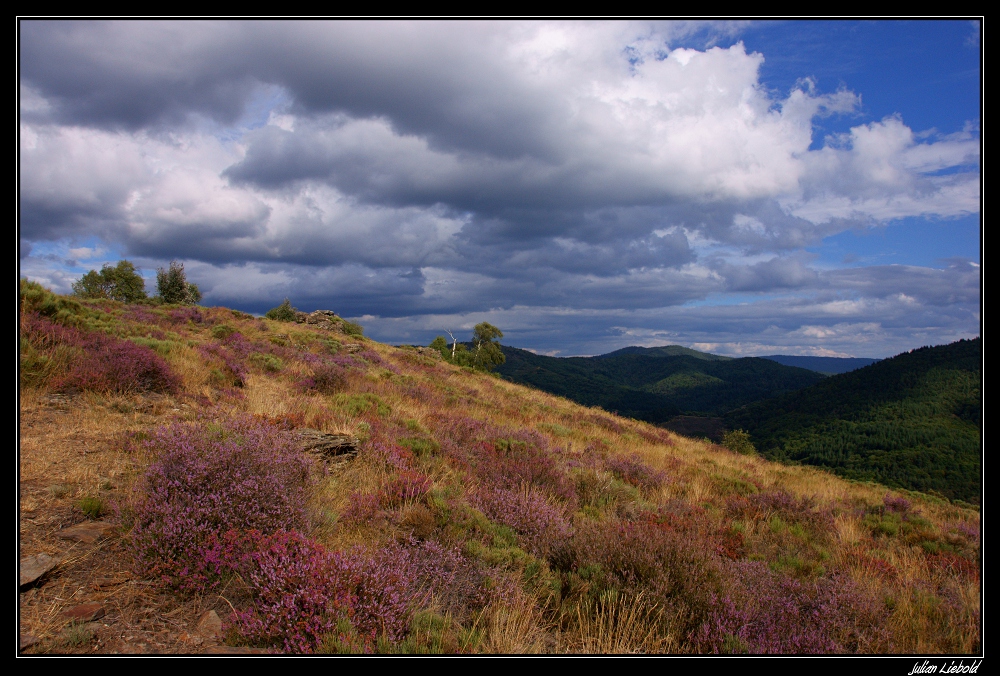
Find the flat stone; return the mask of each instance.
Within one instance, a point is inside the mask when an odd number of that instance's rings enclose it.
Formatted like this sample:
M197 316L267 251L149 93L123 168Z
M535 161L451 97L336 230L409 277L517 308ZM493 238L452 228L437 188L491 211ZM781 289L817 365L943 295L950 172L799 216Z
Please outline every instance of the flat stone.
M88 521L63 529L57 533L58 538L81 542L87 544L93 544L113 536L115 529L114 525L108 523L103 521Z
M208 638L220 638L223 636L222 623L221 619L215 610L210 610L203 613L199 618L195 628L195 631L202 636Z
M61 613L63 618L70 621L81 622L91 622L100 618L105 615L104 607L99 603L93 603L81 604Z
M331 434L308 428L296 429L295 434L300 446L304 451L328 457L347 455L352 455L357 452L360 442L358 438L350 435L340 434Z
M262 654L268 654L264 648L239 647L220 645L206 647L202 654L238 655L249 654L253 655Z
M35 645L39 642L38 638L31 634L19 634L19 651L22 651Z
M40 554L26 557L20 560L19 575L19 581L20 587L24 587L37 581L53 569L59 563L59 559L45 554Z

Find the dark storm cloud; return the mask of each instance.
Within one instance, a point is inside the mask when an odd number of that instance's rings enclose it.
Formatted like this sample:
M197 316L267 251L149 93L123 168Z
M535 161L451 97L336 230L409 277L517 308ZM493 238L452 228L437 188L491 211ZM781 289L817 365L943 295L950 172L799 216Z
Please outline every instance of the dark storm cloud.
M473 323L476 313L499 313L517 335L551 347L564 327L580 327L569 354L639 341L710 342L713 332L731 344L749 331L770 341L837 341L884 320L902 332L908 318L967 325L978 294L978 270L959 262L944 271L906 267L822 271L812 267L802 248L857 225L915 215L957 216L978 210L978 139L966 136L918 138L896 117L857 127L818 151L810 150L815 116L856 111L860 99L847 90L825 95L808 86L782 95L764 90L757 77L763 58L742 48L670 50L678 35L707 46L733 26L572 22L22 21L21 26L20 226L22 266L59 290L68 290L72 276L44 268L38 249L95 238L151 268L181 257L209 301L263 312L287 296L304 309L327 308L349 315L378 315L371 325L414 336L437 330L420 319ZM756 294L764 300L735 307L711 306L725 293ZM799 295L778 300L765 294Z
M245 65L254 45L238 38L239 26L224 23L194 22L175 23L169 22L60 21L46 20L20 22L21 78L48 99L52 107L51 117L62 123L132 129L183 122L190 113L197 112L230 123L239 117L255 86Z
M159 22L26 21L21 23L21 77L50 99L59 122L131 129L178 123L193 111L229 124L240 117L259 84L277 85L289 91L296 111L306 114L341 111L361 118L389 114L401 132L423 134L442 147L473 149L508 158L537 153L548 144L552 111L538 101L538 93L484 56L515 27L498 31L495 23L423 23L418 30L411 22L257 22Z

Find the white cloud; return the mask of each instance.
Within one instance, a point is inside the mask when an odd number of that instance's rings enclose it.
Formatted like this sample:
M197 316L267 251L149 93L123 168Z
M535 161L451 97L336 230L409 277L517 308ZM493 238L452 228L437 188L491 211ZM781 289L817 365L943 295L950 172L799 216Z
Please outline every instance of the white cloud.
M767 54L748 53L743 44L705 49L672 48L678 36L735 34L736 24L600 22L84 22L55 28L48 22L26 22L22 37L20 164L23 251L36 242L57 241L82 254L97 237L110 249L155 261L183 258L209 299L264 305L287 295L380 315L373 323L401 327L403 314L471 319L498 315L538 337L556 320L625 327L620 340L685 340L735 352L782 345L777 338L740 339L734 330L722 341L689 328L675 333L643 312L711 321L715 310L680 307L729 290L763 298L747 305L773 322L731 309L746 330L789 332L816 327L906 324L906 312L935 322L951 311L953 323L978 301L978 271L874 270L829 274L817 271L801 249L844 229L911 216L946 218L979 213L979 133L974 124L955 134L914 133L899 116L858 125L814 150L814 123L825 116L858 112L859 94L844 89L822 94L808 77L781 96L760 86L760 70ZM23 259L24 268L64 289L67 281L45 267L37 251ZM830 334L795 337L828 342L814 349L843 351L839 329ZM809 316L793 326L782 318L793 308ZM597 338L577 346L581 352L602 352ZM763 297L775 293L798 294L796 302ZM414 318L407 331L427 330Z

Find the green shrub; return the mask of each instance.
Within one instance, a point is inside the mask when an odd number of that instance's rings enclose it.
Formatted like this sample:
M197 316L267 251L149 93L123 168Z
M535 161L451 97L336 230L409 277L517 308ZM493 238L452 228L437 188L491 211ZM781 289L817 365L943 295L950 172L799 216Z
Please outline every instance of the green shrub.
M412 451L419 457L431 456L437 454L440 450L440 445L433 439L415 437L413 438L403 438L398 440L399 445Z
M128 338L131 342L151 349L163 356L167 356L171 351L176 342L169 340L161 340L153 338L149 338L140 336L133 336Z
M277 372L283 369L283 363L279 358L272 355L267 355L259 353L250 354L249 360L252 364L268 372Z
M752 442L748 433L741 429L737 429L725 433L722 442L722 446L736 453L747 455L758 455L757 450Z
M360 324L346 320L342 320L342 329L345 334L355 336L363 336L363 328Z
M376 395L367 393L353 395L345 394L338 394L336 399L338 404L348 413L352 415L359 415L374 410L381 417L388 417L391 412L390 407L384 403L382 399Z
M218 340L223 340L236 332L231 326L224 324L219 324L221 325L214 326L211 331L211 335Z
M296 315L296 310L291 304L290 299L285 298L281 304L265 313L265 317L276 321L287 322L294 322Z
M19 301L22 314L35 313L47 317L60 324L75 326L82 324L87 314L86 310L78 301L58 296L39 284L21 278L19 289Z

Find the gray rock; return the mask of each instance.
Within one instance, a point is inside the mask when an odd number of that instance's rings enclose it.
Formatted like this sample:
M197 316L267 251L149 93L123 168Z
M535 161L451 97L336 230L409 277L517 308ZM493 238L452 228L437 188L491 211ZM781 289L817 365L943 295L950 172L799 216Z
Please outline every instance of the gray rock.
M44 554L25 557L20 560L19 575L19 583L22 588L35 582L45 575L58 565L60 559Z
M329 330L340 330L341 320L333 311L327 310L317 310L311 313L296 312L295 323L302 323Z
M58 538L81 542L85 544L93 544L113 536L115 528L113 525L102 521L83 522L82 523L63 529L57 533Z
M349 456L356 454L360 443L359 439L353 436L341 434L331 434L308 428L300 428L294 431L300 446L304 451L326 457Z

